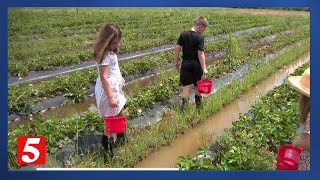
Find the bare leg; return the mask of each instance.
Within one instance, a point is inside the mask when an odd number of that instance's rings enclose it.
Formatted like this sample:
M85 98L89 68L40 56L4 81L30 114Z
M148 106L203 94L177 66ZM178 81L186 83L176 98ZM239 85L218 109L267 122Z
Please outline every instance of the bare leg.
M195 87L195 95L200 96L201 96L200 92L199 92L197 87Z
M183 98L189 98L189 95L191 91L192 85L190 84L191 85L183 86L183 93L182 94Z
M187 104L189 97L190 92L192 87L192 85L186 85L188 86L183 86L182 91L183 89L182 96L182 103L180 107L180 110L184 110L185 109L185 105Z

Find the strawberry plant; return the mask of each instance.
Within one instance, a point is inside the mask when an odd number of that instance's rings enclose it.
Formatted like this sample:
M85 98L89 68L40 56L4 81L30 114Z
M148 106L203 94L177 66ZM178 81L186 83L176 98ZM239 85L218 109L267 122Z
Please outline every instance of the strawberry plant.
M203 110L198 113L190 112L180 113L174 111L172 115L168 116L166 120L161 121L154 125L139 128L129 127L128 132L132 138L125 146L122 151L118 161L111 165L113 167L125 167L132 166L143 157L144 157L154 151L161 146L166 145L171 142L179 134L185 132L186 129L202 121L209 115L216 112L221 107L235 98L241 93L253 85L260 80L266 77L277 69L287 63L296 59L309 50L308 40L307 40L299 46L295 46L284 54L272 60L272 63L261 63L261 67L256 67L246 74L243 81L241 83L237 80L232 82L228 85L223 86L217 91L215 96L210 96L206 98L206 102ZM48 151L55 152L56 148L63 146L62 142L67 142L66 137L70 139L77 138L80 134L96 130L101 131L103 130L103 122L97 113L87 113L77 118L58 119L53 117L41 120L35 119L33 124L21 126L21 128L14 129L8 133L9 145L8 151L14 151L16 137L22 134L42 135L52 133L52 139L48 147ZM251 157L248 155L242 165L253 164L255 168L259 166L250 162ZM243 133L247 138L256 133L248 133ZM49 120L48 124L41 126L43 124L43 120ZM62 137L56 134L66 134ZM38 126L43 128L37 130L36 130ZM231 153L228 157L234 157ZM239 152L236 146L235 151ZM223 167L228 168L229 164ZM174 83L177 79L173 79ZM239 131L240 133L247 131ZM242 128L245 125L241 124ZM234 134L238 136L243 136L241 135ZM44 128L47 126L51 128ZM230 138L231 140L231 136L226 136Z
M89 71L77 72L64 76L60 76L54 79L28 86L22 85L9 87L9 112L19 112L19 107L23 110L22 113L29 111L27 108L31 108L28 104L40 101L44 98L51 97L58 95L64 95L71 98L73 100L79 102L83 100L89 87L90 83L94 84L97 76L96 68L91 68ZM306 36L305 30L302 31L298 31L288 36L281 36L275 41L261 44L264 48L252 48L240 50L242 39L235 38L235 40L226 39L230 42L227 44L229 52L227 58L216 61L213 65L208 68L209 72L208 77L212 77L215 75L223 75L227 69L232 69L245 62L250 62L250 59L263 57L270 51L273 53L286 46L286 43L278 43L284 41L290 44ZM159 70L167 63L171 63L170 57L173 57L172 52L163 52L161 53L140 58L133 61L128 61L120 64L121 71L125 75L135 75L135 73L145 72L153 67ZM16 101L15 97L17 97L22 93L25 100L21 101ZM145 101L149 103L144 103L142 99L140 105L145 106L154 100L150 99ZM141 97L134 99L134 101L140 101ZM216 42L209 42L208 45L213 44ZM149 98L154 96L145 96ZM166 97L164 95L160 97Z
M94 40L97 32L103 23L116 19L124 33L120 53L126 53L147 48L176 43L177 36L180 32L189 28L192 26L192 18L196 17L199 9L188 9L188 14L184 13L185 9L102 9L87 9L81 13L77 13L74 11L62 9L17 9L9 9L8 15L9 63L9 69L8 74L11 76L25 76L30 70L48 70L56 68L56 66L64 66L79 63L84 61L91 60L93 39ZM200 8L210 23L214 24L214 28L206 28L205 36L211 36L223 33L228 33L249 28L270 25L281 27L282 23L289 27L297 27L302 24L308 24L310 17L299 17L301 16L290 17L259 15L254 15L233 13L235 10L229 9L227 14L221 13L221 9ZM126 20L130 18L130 23Z
M258 170L275 169L275 165L277 149L280 145L291 143L293 139L297 136L297 127L299 122L298 105L299 93L293 90L286 81L283 85L276 87L273 91L262 97L258 103L252 106L252 112L253 116L246 114L240 114L239 121L232 122L232 128L226 129L222 135L216 141L220 148L214 156L209 158L211 160L206 162L205 166L198 163L207 159L193 159L189 156L179 158L181 169L209 169L207 168L225 170L244 170L253 169ZM311 65L307 63L295 71L292 75L299 75Z

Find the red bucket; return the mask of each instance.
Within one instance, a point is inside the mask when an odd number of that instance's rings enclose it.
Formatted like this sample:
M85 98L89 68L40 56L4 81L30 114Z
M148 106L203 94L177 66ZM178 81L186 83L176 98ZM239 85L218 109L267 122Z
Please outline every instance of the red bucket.
M104 119L105 125L105 129L107 134L118 133L120 133L125 132L126 126L126 116L114 116L112 117L107 117Z
M294 146L290 144L286 144L282 146L281 146L278 151L277 168L277 170L297 170L298 168L298 164L301 152L302 152L302 149L298 147L292 147Z
M199 80L198 82L197 80L198 91L203 94L209 94L211 92L212 88L213 81L211 80Z

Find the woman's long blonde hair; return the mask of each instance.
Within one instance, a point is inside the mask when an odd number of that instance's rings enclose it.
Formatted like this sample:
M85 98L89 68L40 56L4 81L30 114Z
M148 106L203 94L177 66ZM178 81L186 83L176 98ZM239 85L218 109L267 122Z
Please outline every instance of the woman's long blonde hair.
M100 31L96 41L94 45L94 57L97 63L100 64L101 64L107 53L107 52L111 51L110 47L110 43L116 38L121 39L122 33L119 27L116 23L112 22L110 23L108 23L103 26ZM115 49L117 50L113 50L116 52L118 51L118 48Z
M300 119L301 123L305 124L305 123L307 119L307 117L310 111L310 98L302 94L300 96L299 108L300 110Z

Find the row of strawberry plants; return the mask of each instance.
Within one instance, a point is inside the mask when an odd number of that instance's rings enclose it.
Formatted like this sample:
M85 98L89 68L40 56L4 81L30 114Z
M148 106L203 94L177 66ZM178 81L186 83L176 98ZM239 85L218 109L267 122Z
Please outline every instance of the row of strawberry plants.
M93 68L86 72L76 72L70 75L66 76L61 76L52 80L42 82L37 84L21 85L9 87L8 96L9 113L19 113L26 114L30 113L31 105L46 98L51 97L58 95L65 95L77 101L80 101L84 98L89 87L89 84L94 82L97 76L95 69ZM214 64L220 64L222 65L215 66L209 70L209 74L213 76L213 73L223 73L224 69L229 67L233 65L238 65L246 61L250 57L256 57L261 56L261 54L265 55L267 53L265 49L261 49L255 50L251 49L248 54L242 52L242 57L236 57L236 59L241 59L240 63L233 60L230 60L231 56L233 59L235 55L230 56L221 63L218 61ZM121 71L126 75L126 71L122 69L132 69L136 70L140 67L143 68L142 64L147 64L147 66L154 66L149 62L158 62L156 61L148 61L148 58L141 61L134 61L131 63L124 63L124 66L121 66ZM166 61L170 60L171 54L167 52L165 53L161 53L157 56L155 60L164 61L164 63L159 63L164 65ZM285 41L289 38L296 41L300 39L291 38L289 37L280 38L279 41ZM289 44L281 43L282 46L277 47L272 51L275 51ZM270 43L269 42L268 47L271 47L278 43L277 41ZM239 47L229 47L235 49ZM229 42L230 46L232 42ZM230 41L230 39L226 40Z
M115 20L119 21L120 26L125 26L129 29L137 29L151 23L164 25L169 21L175 20L180 23L190 23L190 19L193 19L198 13L200 11L204 14L210 16L210 22L215 25L222 21L231 22L241 21L245 23L250 20L259 21L269 20L271 16L265 15L260 15L256 16L250 15L236 14L237 10L231 9L226 10L205 8L183 9L172 9L168 8L164 9L139 9L88 9L86 8L81 10L81 13L76 13L75 8L67 9L33 9L30 8L26 9L9 9L9 23L10 27L9 32L9 37L13 37L16 39L8 39L13 41L26 39L30 35L39 35L36 37L47 38L57 37L63 35L60 29L74 30L85 29L89 27L109 20ZM304 17L277 17L277 19L288 19L288 21L295 19L304 19ZM19 17L19 22L13 21ZM25 28L21 29L21 25L25 25ZM130 18L130 23L126 20ZM189 11L186 15L185 11Z
M9 103L9 113L16 112L16 113L23 112L28 114L31 109L31 105L38 101L41 101L41 99L63 94L70 94L69 98L73 94L77 101L81 101L84 97L85 92L87 91L89 84L94 82L97 75L94 67L87 72L76 72L70 75L64 76L60 76L56 79L34 84L13 86L9 87ZM120 64L121 70L124 76L136 73L145 71L149 69L149 67L154 67L156 63L161 65L165 64L171 59L172 53L170 52L164 52L149 56L126 62ZM208 43L209 47L216 47L218 50L218 46L213 46L210 44L221 44L225 45L225 43L220 41ZM83 96L77 96L77 94L82 94Z
M244 91L250 88L256 83L289 62L293 61L308 51L310 47L308 41L306 41L301 45L297 46L279 57L272 60L272 63L267 63L250 70L241 82L236 80L230 84L223 87L216 92L214 96L210 96L205 99L203 109L199 112L191 110L182 113L176 109L170 113L163 116L163 120L156 124L142 128L129 128L128 131L129 142L122 147L118 158L112 160L107 166L110 167L132 167L139 161L147 156L154 151L163 146L167 145L180 134L185 132L185 130L194 126L206 118L219 110L221 106L231 101ZM69 167L106 167L102 162L101 164L102 159L91 153L83 160L78 158L72 160L72 163L67 166ZM97 162L92 165L91 161Z
M33 124L23 125L23 124L9 132L9 139L12 134L14 138L15 135L38 134L45 134L51 137L48 143L49 151L54 152L59 148L56 147L62 146L62 144L68 141L75 135L71 132L75 132L75 129L70 129L69 127L76 126L77 131L81 132L92 132L97 130L101 131L103 126L101 125L101 121L97 114L93 113L89 113L81 118L72 118L68 120L64 120L52 118L46 119L47 118L39 119L34 119ZM150 104L149 100L151 99L153 101L163 99L163 98L172 96L175 91L177 91L178 76L175 72L172 76L167 76L161 80L154 84L149 86L141 93L137 97L128 99L128 105L133 109L137 108L133 106L141 106L141 104L136 105L133 103L141 103ZM51 135L49 133L53 128L58 128L59 130ZM59 125L55 124L59 122ZM52 127L50 128L44 128L46 127ZM63 137L69 137L64 139ZM68 124L71 123L72 125Z
M210 96L205 99L203 109L199 112L191 110L182 113L178 110L163 116L163 120L156 124L143 128L135 129L129 132L130 141L122 147L118 158L114 159L106 166L119 168L124 167L132 167L139 161L147 156L154 151L163 146L167 145L175 139L179 134L184 133L187 129L192 127L204 120L209 116L216 112L225 104L231 101L244 91L248 89L258 82L284 65L296 59L308 51L310 47L307 40L305 43L296 47L277 58L273 59L271 63L264 63L252 69L246 75L242 81L235 80L228 85L226 85L217 91L214 96ZM102 158L95 154L90 153L85 155L85 159L77 158L70 158L71 162L67 167L105 167L102 161ZM94 164L90 162L95 162Z
M27 75L28 71L50 70L54 69L58 66L64 66L72 64L76 64L80 63L84 61L92 60L93 51L90 49L80 51L76 53L68 51L66 47L60 43L57 47L62 48L67 51L59 50L55 50L58 54L52 54L49 49L56 46L49 46L43 50L42 48L34 47L34 49L27 48L21 47L17 47L15 44L11 49L9 46L9 65L8 72L9 76L23 76ZM133 44L129 46L135 47L139 47L139 44L143 43L147 44L150 43L154 43L154 46L160 46L167 43L163 42L156 42L160 39L155 40L146 38L144 41L137 41L138 44ZM32 53L39 50L52 55L48 56L44 55L38 55L38 57L30 60L25 60L24 57L32 57L29 55L23 54L23 52ZM122 44L121 49L125 49L129 43L124 41L127 39L124 36ZM16 52L21 54L16 57L11 58ZM177 39L176 35L179 33L175 33L172 39ZM147 46L138 49L144 49L150 47L149 45L145 45ZM136 50L131 48L127 51L122 52L128 52ZM75 46L73 44L71 47L76 48L79 44ZM80 44L86 45L84 42ZM76 49L81 49L80 47ZM236 27L242 28L238 26ZM245 28L249 27L244 27Z
M273 43L269 43L269 49L252 49L248 51L242 48L242 43L235 38L229 38L229 52L227 53L227 57L217 61L212 65L208 67L209 72L207 78L212 78L214 74L216 76L220 76L224 74L227 70L232 69L244 63L250 63L252 59L264 57L268 53L267 51L275 52L301 39L309 37L302 34L299 38L289 38L285 35L284 41L287 41L287 44L284 46L279 46L278 44L284 45L284 43L279 43L277 40ZM129 99L128 102L129 111L129 115L134 117L140 114L142 108L148 106L156 100L164 99L170 96L175 93L175 86L172 87L169 85L169 88L162 92L161 96L157 93L152 93L156 91L157 86L154 86L154 84L150 84L144 91L140 93L136 96ZM160 82L160 84L168 84L172 84L168 75L166 77L165 82ZM160 91L162 86L161 85L159 89Z
M92 83L95 79L97 75L95 69L91 69L90 71L81 73L77 72L73 74L67 78L61 77L56 78L54 81L48 81L42 82L38 84L30 84L26 86L14 86L9 88L9 109L18 111L20 107L20 109L27 114L29 113L26 108L29 104L29 109L31 109L31 105L40 100L48 97L52 97L56 95L60 95L64 94L70 96L73 94L74 98L79 98L79 94L84 95L80 97L83 99L87 91L87 83L90 82ZM177 86L169 86L167 87L163 84L174 84L172 79L168 79L160 82L156 85L152 84L141 90L145 93L130 94L133 96L128 99L129 115L128 113L129 119L143 114L143 107L146 107L152 104L152 102L158 101L166 98L171 96L176 90ZM221 75L225 70L233 67L239 65L239 63L224 64L220 64L220 61L216 61L215 65L209 66L209 71L217 67L220 67L221 72L216 72L217 75ZM20 95L30 93L30 99L25 99ZM235 58L236 54L233 53L229 55ZM164 75L167 77L172 76L167 73ZM166 60L171 58L164 57L165 61ZM235 48L230 45L229 48ZM211 73L210 77L214 76ZM239 58L241 56L236 56ZM229 61L234 61L233 59ZM19 94L20 96L16 98Z
M43 38L41 39L58 37L64 35L64 31L60 30L81 30L80 34L84 32L88 29L92 29L91 33L95 33L100 24L104 22L117 20L120 26L124 27L124 31L134 30L136 31L142 28L140 27L146 27L143 32L152 34L149 29L154 29L153 26L146 26L151 24L157 27L162 27L174 24L173 22L177 22L179 24L184 24L189 23L198 13L199 9L189 9L188 14L184 13L185 9L167 9L103 9L84 9L81 14L70 11L65 13L63 9L57 9L53 10L47 9L40 9L36 10L32 9L9 9L9 37L15 37L8 41L25 41L29 35L33 35L38 38ZM211 23L219 26L219 24L223 21L227 23L240 22L246 23L256 21L270 21L271 18L267 16L258 16L228 13L220 14L221 10L217 9L213 10L208 8L202 8L201 11L206 14ZM14 21L19 18L19 23ZM280 17L276 19L286 19ZM21 29L22 24L25 28ZM126 21L130 18L130 22Z
M35 43L27 42L24 48L21 43L9 45L9 75L17 75L24 76L30 70L42 70L55 68L55 66L72 64L81 62L87 60L92 54L92 50L83 50L82 46L88 46L83 41L86 39L77 36L70 39L71 45L63 44L65 40L55 40L55 43L51 42L48 45L44 44L39 44L39 46L31 45ZM151 34L157 34L157 32L161 32L161 36L168 37L170 41L160 39L164 39L158 37L152 38L145 38L147 37L146 33L150 31L143 32L143 41L131 32L125 33L125 37L123 39L122 52L129 52L138 49L132 49L135 48L142 49L150 47L150 43L154 46L162 45L168 43L174 43L176 40L176 36L179 32L178 28L166 28L162 31L158 31L163 27L157 27ZM213 35L225 32L226 27L230 27L229 32L248 28L256 26L261 26L269 24L275 24L275 20L271 18L268 22L266 17L261 22L257 21L258 17L248 18L250 22L244 24L240 21L225 21L234 25L231 26L227 25L222 22L216 25L217 27L212 29L208 29L205 35ZM70 48L82 50L80 53L70 53ZM82 42L73 45L73 42L78 42L78 40ZM44 54L39 53L36 51L43 51ZM29 60L24 59L27 57L34 60ZM126 38L126 34L129 36L133 38ZM183 28L188 28L186 23ZM178 25L182 29L178 23L172 23ZM139 43L146 44L141 46ZM30 53L36 54L34 56L30 54ZM157 42L158 40L164 42ZM18 63L22 61L23 59L23 63ZM14 55L18 52L17 56Z
M67 91L74 89L71 87L75 87L81 91L86 91L88 88L90 83L94 83L97 76L95 68L91 68L89 71L72 73L71 75L60 76L52 80L45 81L40 83L36 83L27 85L21 85L13 86L9 87L9 112L25 112L29 113L30 109L30 105L44 98L48 98L54 96L73 92ZM152 67L160 67L170 62L173 56L172 52L162 52L140 58L133 59L130 61L120 63L121 73L122 71L123 76L132 75L148 71ZM221 44L220 41L208 43L211 44ZM217 50L219 49L214 49L210 48L213 50ZM78 99L79 102L82 99Z
M197 169L235 170L260 170L275 169L275 165L277 148L281 145L292 142L297 135L297 128L299 123L298 106L299 93L292 89L286 80L283 85L276 87L273 91L262 97L258 104L252 105L252 110L253 116L246 114L240 114L239 121L234 122L232 128L225 130L223 134L219 137L215 143L219 146L219 150L211 157L208 153L208 146L200 148L199 154L203 157L194 159L190 156L180 157L180 168L188 170ZM306 68L310 67L310 63L307 63L296 70L292 75L301 75Z
M211 78L215 75L216 76L220 76L224 74L226 70L234 68L244 63L249 63L255 58L260 58L266 56L269 52L269 51L273 53L280 50L280 49L292 44L302 39L308 38L308 33L304 32L298 35L294 34L291 38L290 36L285 36L277 41L273 42L267 44L268 49L265 48L251 49L248 51L243 48L243 42L236 38L229 38L228 46L229 46L226 59L225 57L215 62L213 65L209 66L208 70L209 72L207 78ZM156 95L152 95L152 91L145 91L145 90L137 96L130 98L128 102L129 107L129 114L136 116L136 115L141 113L141 108L150 105L154 100ZM161 98L164 99L171 95L175 93L174 91L167 91L167 94ZM151 89L155 89L151 84L150 87ZM164 83L173 83L171 82L161 82ZM281 43L285 41L287 43ZM168 78L164 81L169 80Z
M170 115L163 116L164 120L151 126L135 128L128 124L127 132L129 140L121 149L120 156L109 163L108 166L115 167L131 167L141 159L160 147L168 144L176 137L187 129L197 124L205 119L205 118L219 110L220 107L231 101L244 91L248 89L253 85L287 63L296 59L309 50L309 44L307 40L302 45L296 46L289 51L273 60L272 63L261 64L253 69L247 74L242 82L235 80L230 84L223 87L216 92L214 96L210 96L205 99L203 108L200 112L192 111L187 111L183 113L174 110ZM18 135L46 135L48 140L48 149L51 154L55 152L66 143L73 139L77 138L79 134L97 131L102 131L103 123L97 114L90 112L78 118L73 118L65 120L58 119L53 117L49 119L35 119L33 125L20 125L19 128L9 132L9 152L15 153L15 140ZM89 163L88 167L103 167L103 163ZM77 161L69 165L72 167L76 167L84 163L83 161ZM102 161L103 158L97 159L91 159L97 161ZM88 155L92 156L93 154Z
M171 62L172 53L170 52L162 52L164 53L159 53L149 56L144 57L138 59L142 59L140 61L136 60L129 61L125 62L122 64L123 68L121 70L124 76L147 72L148 70L153 69L156 67L159 67L164 64ZM285 27L281 26L279 26L283 28L279 28L280 27L276 26L273 27L261 30L258 31L249 35L246 35L242 36L244 42L245 41L256 40L260 38L261 38L293 28L292 26ZM228 46L228 41L227 39L223 39L221 40L213 41L205 43L205 52L214 52L223 49ZM299 32L294 32L294 34L300 32L309 32L309 26L302 26L292 30L294 31L298 31ZM279 36L283 36L282 34L278 35Z
M12 61L9 62L9 75L14 76L25 76L28 71L49 70L55 69L56 66L74 64L80 63L84 61L90 60L92 56L92 50L87 49L89 50L82 50L81 52L75 53L77 54L67 51L68 54L65 54L59 51L56 52L59 54L52 56L47 56L49 57L43 56L39 56L40 59L35 59L22 64L17 62L16 60ZM60 47L64 47L62 48L66 49L65 46L60 43ZM28 53L29 52L28 48L22 48L22 50L28 50ZM22 55L21 58L26 57L26 56ZM9 57L13 54L9 53ZM48 48L46 48L45 51L48 51ZM127 44L123 43L125 45L121 46L123 47ZM46 60L39 60L41 59L45 58L44 59ZM14 47L15 50L18 47ZM245 27L243 28L247 28L249 27ZM71 47L75 47L77 46L73 46ZM76 49L80 49L82 48L78 48ZM11 52L10 49L9 52ZM49 46L52 47L54 46ZM40 48L35 48L38 49Z

